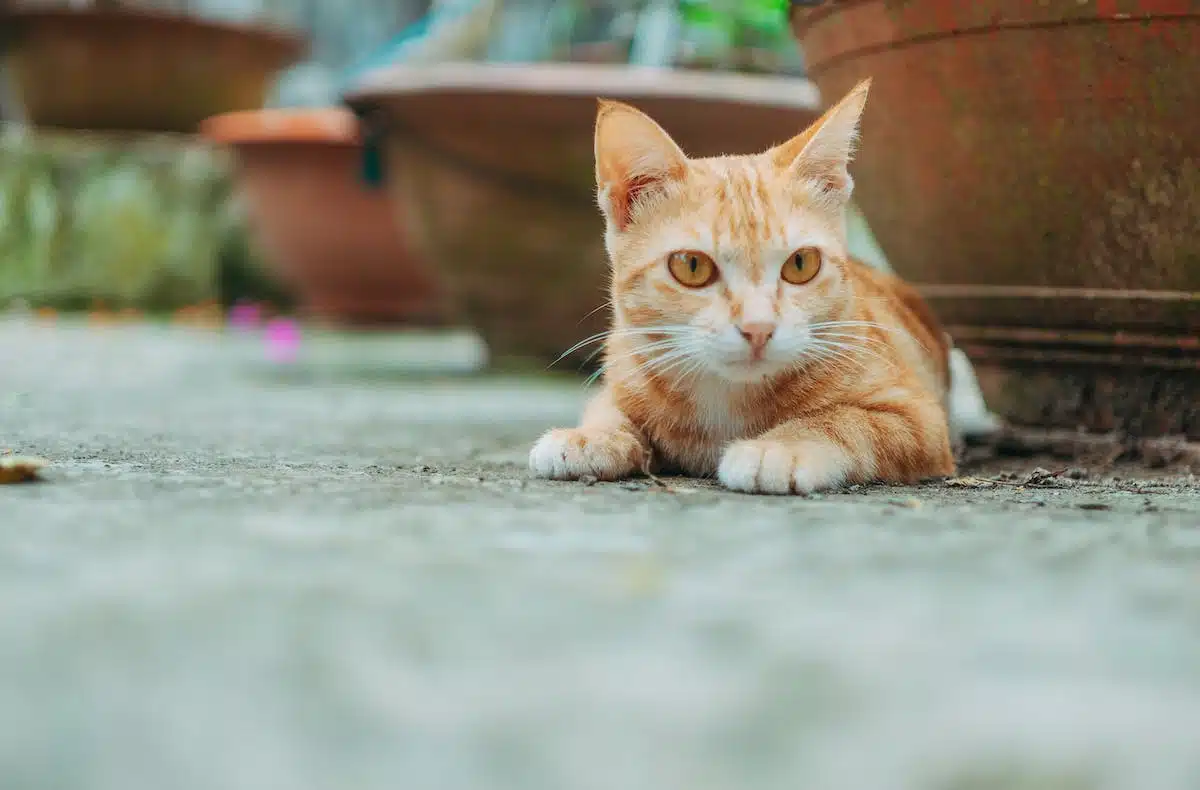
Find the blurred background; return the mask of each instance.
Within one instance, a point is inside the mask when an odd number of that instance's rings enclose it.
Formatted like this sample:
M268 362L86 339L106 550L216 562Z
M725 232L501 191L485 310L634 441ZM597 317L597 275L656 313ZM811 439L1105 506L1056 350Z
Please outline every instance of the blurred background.
M304 128L281 126L264 133L251 112L215 138L198 135L199 121L220 110L337 106L341 88L368 65L413 60L634 63L762 72L799 71L799 54L787 30L786 5L778 2L582 2L568 0L491 3L375 0L329 3L312 0L163 0L159 2L5 2L4 132L0 141L0 305L61 310L135 311L158 315L200 305L260 301L288 310L296 306L297 288L287 280L297 267L322 267L326 262L299 262L288 230L274 227L292 218L267 220L266 237L252 229L255 199L275 199L260 193L252 171L239 183L230 148L267 134L276 147L303 147ZM377 317L402 323L436 318L428 307L434 276L399 281L414 292L390 294L404 304L367 316L322 303L325 294L306 292L300 308L317 306L319 317L342 323ZM371 267L432 268L404 247L386 250L397 259L387 262L340 260L341 268L361 266L368 281ZM388 44L420 35L431 17L451 30L427 42L427 52L389 51ZM265 155L298 157L281 168L312 167L329 154L308 138L309 148L289 154L273 151ZM354 189L358 165L343 155L345 189ZM322 205L291 205L286 212L321 212ZM338 145L337 131L319 131L329 149ZM334 113L309 115L318 127ZM377 210L375 220L388 224L391 215Z
M849 226L851 252L916 283L971 360L990 407L1014 425L1135 437L1200 436L1196 336L1200 329L1200 250L1193 230L1200 212L1195 81L1186 76L1198 50L1194 4L1139 0L1114 9L1103 3L1002 0L838 3L776 0L348 0L340 3L293 0L1 0L0 309L102 321L167 318L211 327L289 319L279 336L298 348L299 328L362 331L458 328L481 338L493 367L594 369L596 348L575 345L605 328L606 265L593 193L591 138L596 96L627 100L650 112L695 156L756 151L788 138L863 77L874 76Z

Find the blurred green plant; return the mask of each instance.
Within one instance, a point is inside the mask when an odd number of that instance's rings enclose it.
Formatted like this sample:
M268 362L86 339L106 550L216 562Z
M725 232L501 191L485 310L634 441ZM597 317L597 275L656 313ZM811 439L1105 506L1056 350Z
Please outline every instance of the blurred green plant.
M791 61L795 48L788 25L788 0L680 0L679 7L685 38L692 50L690 59L696 62L752 70L775 70ZM758 62L747 58L748 53L758 53Z
M11 127L0 133L0 306L17 301L62 309L80 309L99 302L111 307L129 307L147 311L165 311L220 298L223 280L255 282L254 274L230 277L225 268L257 269L232 192L227 165L220 153L189 140L159 138L132 142L77 136L31 134Z

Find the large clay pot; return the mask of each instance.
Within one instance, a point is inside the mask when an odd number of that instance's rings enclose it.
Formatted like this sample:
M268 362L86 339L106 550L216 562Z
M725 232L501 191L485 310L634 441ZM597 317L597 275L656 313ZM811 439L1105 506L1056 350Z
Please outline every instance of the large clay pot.
M389 188L408 219L407 226L421 254L443 265L457 302L488 343L494 359L524 358L546 365L579 340L605 329L608 269L594 187L593 136L597 96L629 101L655 117L692 156L756 152L789 138L813 120L818 102L815 89L804 80L690 72L667 72L588 64L495 65L448 64L425 68L393 68L369 74L347 99L384 134ZM576 365L597 350L590 346L563 363Z
M792 24L822 95L835 97L866 76L874 77L856 169L859 201L893 267L920 287L975 361L991 406L1015 421L1101 431L1120 429L1134 434L1187 433L1200 437L1200 112L1200 4L1192 0L1130 0L1119 2L996 0L857 0L792 7Z
M302 57L306 48L301 39L278 30L210 21L148 9L31 7L15 6L9 21L12 38L5 62L28 121L34 125L89 130L194 132L204 118L222 112L262 107L274 74Z
M238 185L247 200L252 225L266 258L283 282L293 287L308 314L333 322L352 325L437 324L445 322L448 312L444 292L433 269L409 250L385 193L367 188L360 179L361 143L356 118L345 109L248 111L217 116L203 123L202 132L212 140L233 147Z

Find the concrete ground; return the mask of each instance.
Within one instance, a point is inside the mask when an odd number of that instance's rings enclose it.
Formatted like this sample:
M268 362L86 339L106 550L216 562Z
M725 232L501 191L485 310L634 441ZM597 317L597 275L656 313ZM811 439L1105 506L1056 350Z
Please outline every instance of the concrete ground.
M806 499L733 496L698 481L585 485L530 481L523 470L527 446L544 427L571 424L583 394L574 378L507 379L469 374L478 352L468 340L310 338L300 363L272 366L254 338L164 328L57 328L0 320L0 447L52 460L47 483L0 487L0 787L104 790L491 790L766 790L1200 788L1200 495L1191 478L1047 480L1041 485L878 487Z

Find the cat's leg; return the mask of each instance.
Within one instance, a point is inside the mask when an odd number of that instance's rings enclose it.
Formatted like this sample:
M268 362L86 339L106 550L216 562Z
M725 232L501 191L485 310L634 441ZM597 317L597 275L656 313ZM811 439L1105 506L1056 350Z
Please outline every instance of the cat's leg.
M914 482L923 478L954 474L954 462L944 408L931 399L917 396L859 405L844 405L781 424L754 439L734 442L726 448L718 468L718 479L726 487L736 491L779 494L806 493L869 481Z
M616 405L609 390L606 386L586 407L579 427L572 429L555 429L547 432L536 442L530 453L529 464L531 472L538 477L557 479L577 479L586 475L609 481L629 477L643 469L648 455L647 446L640 433Z

